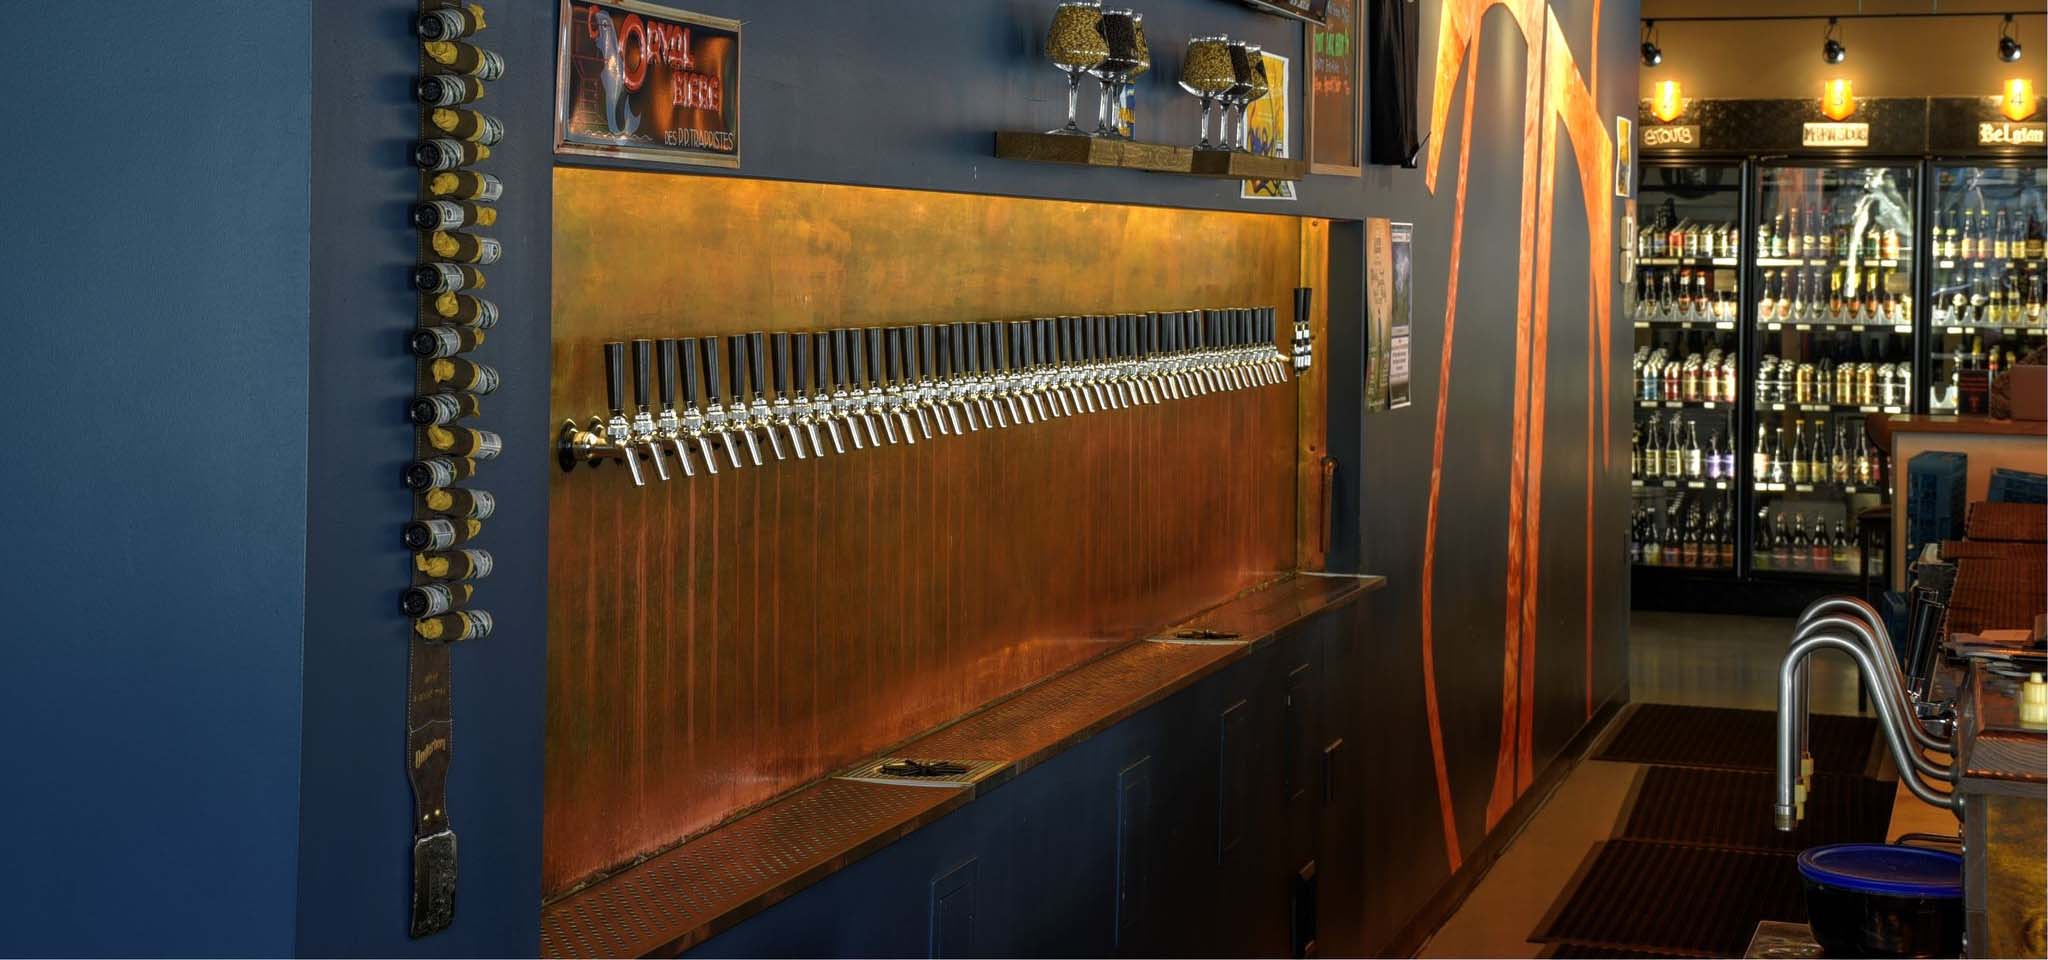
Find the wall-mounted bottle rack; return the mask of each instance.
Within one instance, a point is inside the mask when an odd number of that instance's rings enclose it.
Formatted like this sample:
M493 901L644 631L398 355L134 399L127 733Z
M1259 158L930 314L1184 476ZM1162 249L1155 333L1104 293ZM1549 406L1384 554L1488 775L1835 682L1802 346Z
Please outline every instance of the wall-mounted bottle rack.
M685 477L809 457L1031 424L1050 419L1282 383L1297 361L1277 348L1275 307L1240 308L732 335L630 342L608 342L604 354L608 413L561 424L557 452L561 469L611 460L625 464L636 486L646 483L643 461L665 482L672 462Z
M456 837L449 820L445 791L452 750L451 645L488 637L495 624L487 611L471 606L476 582L491 573L494 558L474 544L497 506L491 494L470 485L481 463L498 457L504 443L498 434L474 425L483 397L498 388L499 373L474 357L499 319L498 307L479 293L486 283L483 268L502 260L500 241L478 231L494 227L503 186L494 175L478 169L504 137L503 123L475 106L506 66L499 55L474 43L486 20L482 5L456 0L422 0L413 28L421 46L418 77L419 133L411 158L420 171L418 195L409 226L418 234L418 260L410 282L419 295L416 325L407 342L416 363L416 394L406 414L416 428L414 456L402 479L415 494L411 516L399 533L412 555L412 580L401 596L400 609L410 619L406 765L415 800L410 936L418 939L452 924L456 886Z

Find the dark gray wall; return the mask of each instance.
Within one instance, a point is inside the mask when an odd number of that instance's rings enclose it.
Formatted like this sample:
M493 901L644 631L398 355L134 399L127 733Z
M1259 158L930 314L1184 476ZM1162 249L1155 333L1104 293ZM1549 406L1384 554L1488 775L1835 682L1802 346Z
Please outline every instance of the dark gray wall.
M409 30L413 0L321 0L313 5L313 215L310 508L306 513L305 718L297 950L306 955L411 956L520 956L537 952L545 617L549 250L551 225L551 129L544 106L552 86L554 4L530 0L489 4L489 27L477 42L505 55L509 71L480 105L508 122L507 139L483 166L507 183L495 235L507 245L507 262L489 269L487 294L504 312L477 358L500 368L506 383L484 401L480 425L506 435L508 449L471 483L498 496L500 506L477 543L498 561L473 603L497 619L489 639L457 648L452 669L455 715L448 807L460 850L456 920L451 930L420 941L408 940L411 792L404 774L407 620L396 610L409 559L398 538L412 501L397 479L412 450L414 430L402 417L414 383L403 335L414 325L415 298L405 287L416 241L404 218L418 186L406 154L419 118L409 93L418 47Z
M188 5L116 2L69 10L15 5L8 18L10 92L0 113L15 139L0 163L0 328L0 402L17 421L18 438L6 455L0 525L9 538L1 571L0 722L9 732L0 803L0 954L280 955L293 948L306 499L309 12L259 0L223 0L198 17Z

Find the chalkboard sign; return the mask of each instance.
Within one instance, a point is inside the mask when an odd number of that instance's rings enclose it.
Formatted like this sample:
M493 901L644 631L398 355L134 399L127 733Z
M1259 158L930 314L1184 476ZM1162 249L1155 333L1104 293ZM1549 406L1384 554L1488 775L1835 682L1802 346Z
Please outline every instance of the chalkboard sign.
M1243 0L1246 4L1256 9L1304 20L1313 23L1323 23L1326 16L1326 7L1335 7L1337 0Z
M1325 25L1305 27L1310 55L1307 71L1308 83L1305 99L1307 156L1310 173L1356 175L1362 173L1362 126L1359 93L1362 88L1363 47L1360 42L1357 0L1327 0Z
M557 70L557 152L732 167L739 165L739 21L710 17L633 0L562 0L559 17L560 37Z

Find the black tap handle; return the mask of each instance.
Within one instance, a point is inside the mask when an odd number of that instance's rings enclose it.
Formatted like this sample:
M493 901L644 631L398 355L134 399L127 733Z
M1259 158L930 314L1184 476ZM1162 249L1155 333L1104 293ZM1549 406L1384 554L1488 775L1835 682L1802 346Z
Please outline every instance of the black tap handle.
M1000 374L1009 371L1009 353L1005 335L1005 325L999 322L986 323L988 337L987 354L991 371Z
M931 324L920 324L917 332L918 344L918 372L921 380L930 381L935 375L935 353L936 328Z
M777 398L785 398L788 394L790 363L790 335L785 332L775 332L769 336L772 345L771 370L774 393Z
M907 382L906 371L907 362L904 329L899 326L885 329L885 349L888 362L887 367L888 384L899 385Z
M678 346L679 354L678 358L681 377L680 383L682 404L695 410L700 407L699 372L699 346L697 338L682 338Z
M842 328L831 331L833 365L831 371L831 381L835 391L844 389L850 386L850 359L847 330Z
M634 376L632 393L637 410L645 410L649 408L649 389L652 379L652 341L648 339L633 339L631 343Z
M1133 359L1137 356L1137 341L1138 317L1134 314L1125 314L1120 317L1119 326L1120 356L1127 361Z
M962 324L962 335L965 346L963 372L970 377L982 373L978 324Z
M790 352L794 361L788 366L790 387L797 398L808 398L807 373L812 360L811 334L807 332L798 332L790 335L791 345Z
M1013 340L1012 357L1017 370L1027 370L1035 365L1031 357L1031 347L1032 331L1031 322L1027 320L1020 320L1012 323L1012 336Z
M964 378L971 373L967 343L966 323L955 322L948 325L950 347L948 353L949 368L954 378Z
M1098 362L1104 359L1104 329L1105 317L1101 315L1091 315L1088 319L1086 335L1086 355L1089 360Z
M659 402L664 411L675 409L675 391L677 372L677 341L672 338L665 338L658 341L656 346L657 358L656 362L658 393Z
M885 340L883 328L866 328L868 382L873 389L880 389L885 382Z
M622 415L624 408L625 344L620 341L611 341L603 344L608 408L614 415Z
M983 354L984 371L992 375L1001 373L1003 369L1001 343L998 333L998 324L991 322L984 322L980 324L983 343Z
M745 396L747 392L747 373L748 339L745 335L735 334L728 339L729 351L728 357L732 391L731 396L733 406L740 407L745 405Z
M939 324L933 326L934 350L932 357L935 378L940 381L950 381L952 374L952 347L951 328L949 324Z
M715 335L702 337L701 350L704 363L706 399L708 404L724 405L725 396L722 385L722 367L723 361L720 355L722 337Z
M865 349L865 339L860 329L847 330L850 365L846 370L849 389L865 389L867 381L867 359Z
M1059 362L1064 365L1079 362L1079 343L1078 334L1081 318L1074 315L1060 317L1057 332L1057 349Z
M752 332L747 335L748 345L748 365L755 396L760 397L766 389L767 385L763 367L766 361L765 336L764 332Z

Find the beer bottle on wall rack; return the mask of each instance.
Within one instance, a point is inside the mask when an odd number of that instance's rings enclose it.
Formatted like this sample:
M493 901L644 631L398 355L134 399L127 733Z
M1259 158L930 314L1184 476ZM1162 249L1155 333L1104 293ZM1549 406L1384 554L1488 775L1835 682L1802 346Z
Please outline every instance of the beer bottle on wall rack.
M494 625L488 612L475 610L457 610L437 616L415 620L415 631L422 639L449 643L481 639L488 636Z
M503 125L496 117L474 110L447 108L431 109L428 120L432 126L454 139L490 146L499 143L503 136Z
M434 517L423 520L410 521L402 529L402 539L406 547L414 550L441 551L468 542L481 532L481 521L473 518Z
M413 461L403 470L403 478L406 486L417 491L423 491L450 486L475 475L476 461L466 458L435 457Z
M423 43L422 48L428 60L448 72L466 75L487 81L501 79L504 69L504 61L499 54L467 43L436 40Z
M425 491L421 498L428 509L447 515L481 520L490 518L495 513L495 497L486 491L450 486L437 486Z
M469 602L474 592L473 585L466 583L446 583L436 582L409 587L400 595L400 612L416 618L437 616Z
M480 81L455 74L433 74L417 79L414 88L415 98L425 106L434 107L452 106L476 102L484 97L486 85Z
M499 318L499 310L494 302L471 296L450 292L439 293L432 299L433 312L440 317L458 324L470 325L486 330L495 326Z
M460 392L442 392L415 397L408 406L408 418L414 423L420 425L447 425L459 420L477 416L480 412L480 401L476 394Z
M423 552L414 554L415 567L418 572L433 579L457 581L483 579L491 573L494 565L492 556L486 551L466 548L458 550Z
M468 233L440 231L433 231L429 237L429 247L436 255L448 260L462 263L487 265L497 263L502 256L502 246L496 239Z
M481 460L494 459L502 450L502 438L495 432L464 427L430 426L425 429L424 434L427 445L438 453Z
M497 217L496 208L483 204L457 201L438 200L419 203L412 209L412 223L418 228L424 230L457 230L469 227L496 225Z
M456 40L472 35L484 28L484 9L475 2L441 7L421 13L415 20L415 33L420 39L430 41L443 41Z
M483 343L485 336L482 328L460 325L436 325L417 329L408 336L408 347L415 356L430 359L448 357L472 351Z
M437 262L417 265L414 269L413 281L416 288L422 292L431 293L441 293L480 288L487 282L482 272L471 266L451 263Z
M440 358L432 361L428 366L430 378L437 384L452 389L487 395L496 389L500 381L498 372L490 366L459 358Z
M472 170L453 170L436 173L430 180L428 185L430 193L438 198L484 202L494 202L502 196L503 183L492 175Z
M421 168L430 171L451 171L457 168L472 165L490 156L490 148L484 145L450 138L435 138L416 142L413 154L414 163Z

